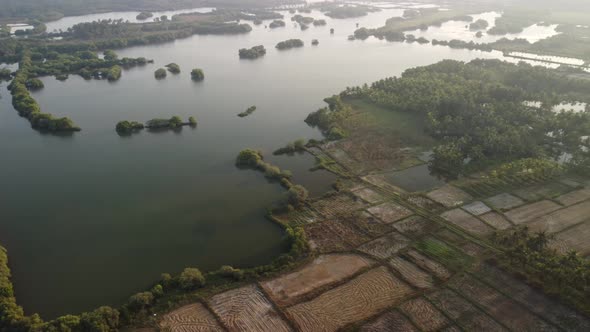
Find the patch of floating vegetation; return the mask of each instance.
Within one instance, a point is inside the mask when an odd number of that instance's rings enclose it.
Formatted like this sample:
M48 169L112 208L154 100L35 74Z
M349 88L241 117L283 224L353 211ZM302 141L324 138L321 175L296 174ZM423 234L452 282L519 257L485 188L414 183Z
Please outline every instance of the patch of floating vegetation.
M250 115L254 112L256 111L256 106L251 106L245 111L238 114L239 117L246 117Z

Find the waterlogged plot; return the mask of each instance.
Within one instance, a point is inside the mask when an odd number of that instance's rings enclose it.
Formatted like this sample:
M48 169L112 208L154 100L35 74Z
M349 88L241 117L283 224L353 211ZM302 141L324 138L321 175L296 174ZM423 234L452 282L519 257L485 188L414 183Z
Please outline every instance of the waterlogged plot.
M392 275L386 268L380 267L367 272L343 285L326 292L314 299L288 308L287 313L301 331L335 331L349 324L366 319L389 307L399 303L412 294L412 289L403 282Z
M305 228L306 235L309 240L310 245L313 250L317 250L321 252L327 252L344 251L370 240L369 237L361 233L356 232L345 223L338 221L326 221L324 222L316 223L309 225Z
M480 310L453 291L449 289L443 289L425 296L435 305L435 306L458 324L466 331L507 331L507 330Z
M449 320L438 310L433 305L423 298L416 298L400 305L399 309L408 316L417 327L424 331L436 331L441 329L450 324Z
M354 195L359 198L371 204L374 204L380 202L384 200L383 196L373 190L369 188L363 188L352 192Z
M541 217L535 221L528 224L528 226L532 232L545 231L551 233L558 232L566 228L590 219L590 203L585 202L562 209Z
M462 209L472 214L472 215L479 216L486 213L491 211L491 208L487 206L487 205L480 201L476 201L462 207Z
M569 250L573 250L584 256L590 255L590 241L587 239L590 239L590 221L576 226L560 233L556 236L554 245L559 252L565 253Z
M446 280L450 278L451 274L447 268L443 265L437 262L432 260L418 252L414 250L410 250L404 255L412 262L424 270L429 272L435 275L438 279L442 280Z
M360 328L360 332L383 332L388 331L407 332L411 332L418 331L412 324L410 321L397 311L390 311L380 316L374 321L366 324Z
M372 263L367 259L357 255L343 254L336 254L332 255L324 255L317 258L311 263L297 271L260 284L278 306L287 306L293 304L306 295L311 293L318 289L351 276L363 269L368 267Z
M441 214L441 217L455 225L469 232L470 233L482 236L485 236L493 232L493 229L475 217L464 211L460 209L455 209Z
M394 255L402 249L406 247L410 242L406 237L396 232L393 232L384 236L367 243L358 248L358 250L365 253L370 255L381 259L385 259L390 257Z
M547 198L552 198L558 196L571 190L570 187L562 183L556 182L547 183L524 188L514 191L514 194L528 201L534 201Z
M501 210L508 210L521 205L525 203L521 198L514 196L508 193L504 193L491 197L484 201L496 209Z
M391 202L387 202L380 205L369 208L368 211L369 212L386 223L392 223L407 217L414 213L410 210L397 204Z
M590 189L582 189L580 190L574 191L567 194L565 194L556 198L557 201L562 204L568 206L587 200L590 200Z
M500 290L533 312L568 331L590 331L590 319L579 313L545 296L541 291L534 289L523 282L502 271L498 268L487 264L483 264L477 273L480 278L493 287Z
M333 218L343 214L350 213L363 208L364 204L361 200L355 197L350 196L346 194L337 194L325 198L313 203L313 207L321 214L328 218Z
M522 224L527 223L561 208L561 206L551 201L547 200L544 200L539 202L533 203L516 208L509 211L504 214L510 220L516 224Z
M211 313L207 310L203 304L199 303L184 306L165 315L159 325L161 330L175 332L197 332L204 331L202 332L215 331L224 331Z
M512 225L504 216L498 213L494 212L490 212L480 216L480 219L484 221L485 223L498 230L503 230L511 227Z
M263 331L271 331L275 332L286 331L291 331L288 325L282 320L269 301L264 296L260 290L254 285L250 285L222 293L214 296L210 299L209 303L212 309L219 317L225 326L231 331L250 331L254 332Z
M439 227L439 225L431 221L419 216L412 216L394 223L392 226L401 233L410 237L417 238L426 234L436 231Z
M421 289L425 289L432 288L434 281L432 277L427 273L422 270L415 265L401 257L397 256L390 259L389 264L409 283L415 287Z
M470 276L466 275L456 279L451 282L451 287L473 302L485 309L494 319L514 331L557 331L557 329L528 311L524 307Z

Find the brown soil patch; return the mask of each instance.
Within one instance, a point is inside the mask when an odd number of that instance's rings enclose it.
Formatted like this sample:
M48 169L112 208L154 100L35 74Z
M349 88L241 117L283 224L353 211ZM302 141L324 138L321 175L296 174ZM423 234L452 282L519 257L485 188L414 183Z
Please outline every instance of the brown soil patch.
M499 210L507 210L524 204L525 202L521 199L508 193L503 193L498 195L491 197L485 200L485 201L493 207Z
M527 223L536 219L544 215L552 212L561 208L561 206L551 201L546 200L530 204L513 209L505 213L508 219L517 224L522 224Z
M366 319L393 305L400 303L403 299L412 294L411 288L388 272L386 268L380 267L363 274L343 285L326 292L313 300L296 305L286 310L288 314L296 324L300 331L335 331L349 324Z
M439 225L422 217L418 216L413 216L394 223L392 226L397 230L405 235L412 237L417 238L435 231L440 227Z
M514 301L497 292L493 289L470 276L465 275L450 282L452 287L471 301L477 303L487 311L493 318L514 331L557 331L553 327L528 311L523 307Z
M200 303L196 303L190 305L184 306L169 313L164 316L159 324L160 329L173 332L175 332L225 331L218 323L214 317L204 305Z
M346 213L351 213L364 207L364 203L359 199L355 197L351 196L347 194L337 194L322 199L312 203L313 206L319 213L328 218L333 218Z
M511 227L512 225L504 216L498 213L494 212L490 212L480 216L481 219L489 225L496 229L503 230Z
M306 295L320 288L337 282L353 275L359 271L371 265L371 262L367 259L357 255L345 254L333 254L320 256L300 270L269 281L263 282L262 287L278 306L288 306L293 304Z
M412 320L417 327L424 331L436 331L450 324L449 320L438 310L433 305L423 298L418 298L402 304L399 308L404 313Z
M575 204L586 200L590 200L590 189L583 189L575 191L565 194L556 198L556 200L562 204L567 206Z
M374 204L379 202L384 201L384 197L380 194L369 188L363 188L352 192L355 196L371 204Z
M497 289L501 290L515 300L530 310L568 331L590 331L590 319L579 313L559 303L548 298L540 291L534 289L523 282L502 271L496 267L485 264L483 264L478 272L479 277L483 279Z
M262 293L255 285L251 285L235 289L213 296L209 302L212 309L219 317L225 326L232 331L250 331L254 332L261 331L291 331L290 327L282 320L271 304Z
M391 202L387 202L377 206L372 207L367 210L369 212L380 219L386 223L392 223L407 217L414 213L410 210L397 204Z
M397 256L390 259L389 263L407 282L420 289L425 289L432 288L434 284L434 280L430 275L419 268L415 265L401 257Z
M581 224L562 232L557 235L555 240L557 248L560 252L564 253L568 250L572 250L576 251L583 256L590 255L590 241L587 239L590 239L590 221L585 223Z
M446 315L452 319L466 331L508 331L488 316L483 312L451 290L447 289L442 289L426 296L439 310L443 311Z
M402 249L406 247L410 242L406 237L396 232L391 233L386 235L363 245L364 246L359 247L358 250L378 258L382 259L386 259L392 256Z
M460 209L455 209L441 214L441 217L455 225L473 234L484 236L491 234L494 230L473 216L466 212Z
M427 194L427 197L439 203L448 208L456 207L465 203L472 200L472 196L462 190L450 185L446 185L438 189L432 191Z
M566 228L584 221L590 219L590 203L581 203L579 204L562 209L541 217L535 221L528 224L531 231L535 232L542 231L546 231L550 233L558 232Z
M412 324L412 323L401 314L397 311L390 311L378 317L375 321L364 325L360 330L362 332L384 332L388 331L405 332L413 332L418 331Z
M345 223L338 221L327 221L319 223L313 224L305 228L312 249L316 249L321 252L341 251L355 247L370 240L371 238L361 233L357 232Z
M415 264L424 270L428 271L434 275L441 280L446 280L450 278L451 274L447 268L441 264L437 262L430 259L417 251L413 250L409 250L405 255Z

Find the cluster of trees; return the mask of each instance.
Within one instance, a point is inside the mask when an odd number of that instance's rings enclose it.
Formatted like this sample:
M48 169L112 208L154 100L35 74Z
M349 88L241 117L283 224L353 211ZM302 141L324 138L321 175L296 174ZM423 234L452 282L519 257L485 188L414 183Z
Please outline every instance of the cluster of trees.
M393 110L420 114L428 126L428 133L441 143L434 151L432 167L451 177L455 177L470 170L483 168L490 164L528 158L536 158L557 160L565 153L583 158L584 151L583 138L587 136L590 125L590 114L586 112L575 113L571 112L556 113L551 108L564 100L577 100L584 101L590 99L590 82L571 78L554 70L525 64L513 65L497 60L475 60L467 64L455 61L445 60L434 65L406 70L400 78L390 78L378 81L369 86L348 89L341 95L361 97ZM310 114L309 120L326 128L333 113L325 111ZM525 102L531 100L543 101L541 108L531 108Z
M203 81L205 77L204 72L202 69L196 68L191 71L191 79L194 81Z
M275 47L279 50L284 50L294 48L302 47L304 46L304 42L302 40L298 39L288 39L290 40L283 41L278 43Z
M319 128L326 137L330 140L336 140L344 138L349 135L344 128L343 130L342 124L343 120L350 116L351 112L351 108L342 102L340 96L332 96L323 100L329 105L309 114L305 120L308 125Z
M298 23L302 25L308 25L314 23L314 21L315 21L313 17L305 17L301 15L297 14L299 15L293 15L295 16L291 17L291 21L297 22Z
M314 20L313 23L314 26L323 26L327 25L327 23L324 19L320 19L318 20Z
M379 8L355 4L354 6L350 5L333 4L329 3L325 3L320 6L320 10L323 11L326 16L337 19L342 19L360 17L368 15L369 12L374 12L379 11Z
M256 109L256 106L251 106L245 111L238 114L239 117L245 117L252 114Z
M180 67L178 64L174 63L170 63L165 66L168 70L170 73L175 74L179 74L181 72Z
M51 114L41 112L40 106L31 96L27 88L26 83L32 76L31 70L32 68L32 63L29 52L25 52L20 63L19 68L14 78L8 88L12 95L12 106L18 111L20 115L28 119L32 127L36 129L45 130L53 132L62 131L78 131L81 129L75 125L72 120L66 117L60 118L56 118Z
M301 152L305 151L305 140L303 139L299 139L297 140L289 143L284 147L280 148L273 152L274 155L293 154L297 152Z
M430 41L423 37L416 38L415 36L411 34L407 34L406 36L405 34L406 42L411 43L418 42L416 43L422 44L426 44L430 43Z
M8 80L12 78L12 72L10 69L6 68L1 68L0 71L0 80Z
M191 116L187 122L183 122L181 118L177 116L174 116L169 119L153 119L148 121L144 124L139 122L133 121L121 121L117 123L115 128L118 134L127 135L141 130L145 128L154 129L176 129L186 125L193 127L197 126L197 121L195 117Z
M510 11L505 11L502 16L496 19L494 27L488 30L488 33L492 35L501 35L519 33L523 31L525 27L531 26L539 21L539 19L533 15L529 15L518 12Z
M477 20L469 25L469 29L472 31L484 30L488 28L489 24L486 20L480 19Z
M159 80L162 79L166 78L167 74L166 69L162 68L158 68L154 73L154 77Z
M250 149L246 149L241 151L236 159L236 166L240 168L254 169L262 171L268 179L280 181L282 185L288 188L292 187L290 180L292 176L291 172L286 170L282 170L278 167L268 163L264 161L263 157L262 152L256 150Z
M446 46L457 49L480 50L480 51L491 52L493 49L492 45L488 44L484 44L476 43L472 41L467 42L465 41L455 39L448 41L441 41L434 39L432 41L432 45L437 45Z
M140 12L136 17L137 20L145 20L149 18L153 17L153 13L149 12L148 12L142 11L144 12Z
M286 25L284 21L282 20L274 20L269 24L269 28L274 29L274 28L285 27Z
M266 50L263 45L259 45L253 47L249 49L244 48L239 50L239 57L242 59L253 59L264 56L266 54Z

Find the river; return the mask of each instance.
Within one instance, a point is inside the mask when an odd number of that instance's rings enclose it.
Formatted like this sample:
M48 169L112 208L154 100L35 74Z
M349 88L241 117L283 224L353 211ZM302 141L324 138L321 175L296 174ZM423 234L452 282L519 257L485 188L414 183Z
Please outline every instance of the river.
M72 135L57 136L36 132L12 107L5 83L0 83L0 150L5 155L0 165L0 242L8 249L18 303L29 313L38 312L45 318L88 310L100 305L119 305L129 296L150 286L163 272L178 273L188 265L210 270L225 264L241 267L267 263L281 253L281 229L264 218L265 208L277 201L284 191L277 183L268 183L259 172L235 169L234 159L242 148L261 148L269 161L294 172L296 182L304 184L316 196L328 190L335 177L326 173L308 172L314 161L310 156L272 157L271 151L297 138L319 138L320 134L303 122L307 114L323 106L322 99L346 88L401 73L407 68L431 64L444 59L470 60L480 57L501 57L501 52L487 53L437 46L386 42L370 38L365 41L347 41L357 25L378 28L390 17L402 15L403 9L389 9L357 19L333 20L317 12L312 15L328 20L328 25L302 31L291 22L287 13L287 27L270 30L263 25L254 27L252 33L235 36L197 36L164 44L118 50L120 56L154 58L155 64L124 71L119 82L87 81L73 75L64 83L49 77L43 78L46 88L33 94L44 110L58 116L70 116L83 130ZM144 132L128 137L119 137L113 128L119 120L143 121L173 115L198 117L197 129L184 128L181 132ZM251 61L238 59L238 48L265 45L268 51L265 57ZM159 81L154 79L153 71L171 62L179 63L182 72ZM306 44L304 48L285 51L274 50L275 43L290 38L302 38ZM196 67L202 68L206 76L205 82L191 82L189 72ZM236 115L252 105L257 105L256 113L241 119ZM319 39L319 46L310 46L311 39ZM80 22L89 20L87 16L77 18Z

